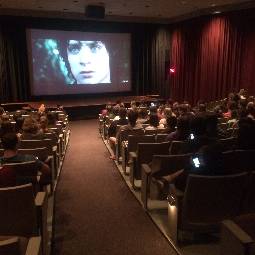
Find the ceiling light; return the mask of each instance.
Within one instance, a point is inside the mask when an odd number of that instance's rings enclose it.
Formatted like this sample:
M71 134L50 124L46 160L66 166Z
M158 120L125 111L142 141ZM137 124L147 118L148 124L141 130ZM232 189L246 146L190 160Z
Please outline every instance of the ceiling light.
M214 11L213 14L220 14L222 12L220 11Z

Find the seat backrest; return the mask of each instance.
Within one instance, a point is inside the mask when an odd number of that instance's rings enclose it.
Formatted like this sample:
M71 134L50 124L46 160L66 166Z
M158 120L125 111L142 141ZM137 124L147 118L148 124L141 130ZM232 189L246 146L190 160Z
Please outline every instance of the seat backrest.
M19 185L24 184L31 183L36 185L38 182L37 178L38 176L39 166L36 161L26 161L28 162L10 163L4 164L2 167L7 170L8 169L9 169L8 172L12 172L15 173L16 179L16 184Z
M37 233L37 228L36 207L35 205L32 184L26 184L26 185L4 188L0 188L0 202L1 206L0 215L0 235L7 235L30 236Z
M205 176L189 174L186 187L184 194L182 212L182 223L184 229L195 229L204 228L209 230L217 228L222 220L231 218L240 214L241 204L247 179L247 173L234 174L236 175L212 176Z
M128 136L131 135L144 135L144 130L139 128L135 129L126 130L120 130L119 139L120 142L127 140L128 140Z
M154 135L152 134L156 135L157 133L157 129L145 129L144 131L145 135Z
M28 149L41 148L46 147L48 150L49 155L52 155L52 140L50 139L45 139L41 140L20 140L18 148L21 149Z
M153 135L129 135L128 138L128 152L135 152L137 149L137 144L140 143L151 143L155 142L155 136Z
M152 161L153 155L159 154L162 155L167 155L169 152L169 148L170 144L169 142L165 142L163 143L138 143L137 148L137 164L136 168L135 177L136 179L140 179L141 177L141 164L148 163L149 163Z
M42 140L23 140L19 141L19 143L18 148L23 149L39 148L46 147L45 143L46 145L46 143L44 139Z
M160 134L158 133L163 134L164 134L168 133L168 129L166 128L158 128L157 130L157 134Z
M58 137L57 136L54 132L50 132L48 133L44 133L45 138L47 139L51 139L54 146L55 145L57 144Z
M189 153L191 152L191 148L189 142L187 141L172 141L169 152L170 152L171 155L182 154Z
M168 155L169 153L169 149L170 143L168 142L165 142L161 143L139 143L137 147L137 156L138 154L137 161L140 163L138 164L148 163L152 161L153 155Z
M18 153L24 155L28 155L26 154L32 155L36 157L38 157L39 160L44 161L47 159L48 155L48 149L45 147L41 147L43 148L39 148L23 149L18 149Z
M229 151L223 152L223 160L224 168L225 172L229 174L233 174L245 171L249 172L255 170L255 166L253 158L255 157L255 150L232 150L234 151Z
M153 155L152 163L151 164L152 176L156 177L163 176L170 174L178 170L185 169L189 167L190 165L191 155L193 154L181 154L177 155Z
M221 139L220 140L221 145L222 143L223 151L233 150L235 146L237 141L235 137L229 137L231 138Z
M158 133L156 136L156 142L158 143L165 142L166 138L168 135L169 134L163 133Z

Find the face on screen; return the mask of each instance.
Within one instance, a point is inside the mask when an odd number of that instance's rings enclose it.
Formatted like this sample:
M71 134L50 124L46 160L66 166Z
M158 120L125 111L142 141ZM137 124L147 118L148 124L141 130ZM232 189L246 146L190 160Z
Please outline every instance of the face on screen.
M109 55L103 42L101 41L87 41L69 40L67 48L67 54L70 67L73 75L78 85L79 84L91 84L106 83L110 83L110 74L109 59Z

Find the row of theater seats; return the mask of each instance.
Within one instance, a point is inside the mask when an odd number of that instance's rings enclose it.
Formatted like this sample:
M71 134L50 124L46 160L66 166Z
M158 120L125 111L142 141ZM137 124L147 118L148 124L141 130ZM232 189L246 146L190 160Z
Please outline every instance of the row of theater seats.
M184 169L189 166L192 153L189 142L185 141L173 141L170 146L170 142L164 142L167 134L156 133L148 135L134 131L125 131L120 133L116 151L117 158L117 162L122 168L124 174L129 176L131 187L135 190L140 191L142 204L145 210L150 210L149 204L155 200L168 200L168 206L169 228L172 240L177 243L183 239L183 233L188 232L194 233L219 231L222 228L222 254L255 254L253 253L230 253L226 252L231 245L225 234L231 230L225 230L229 225L233 226L225 222L222 225L223 220L233 220L237 217L241 218L243 215L252 214L255 222L255 162L252 160L255 156L255 151L251 150L236 150L236 137L232 136L225 139L221 139L221 143L224 149L223 158L223 164L226 174L218 176L189 175L186 188L184 192L177 190L173 184L167 189L163 188L159 180L162 177L176 172L177 170ZM104 124L99 115L99 129L103 139L107 139L107 123ZM249 247L253 247L254 239L250 238L251 244ZM241 238L240 246L244 247ZM253 248L246 249L253 251ZM255 233L254 227L253 236Z
M50 183L48 186L40 184L40 174L37 168L38 164L33 161L20 163L10 163L2 165L0 169L12 169L16 174L16 186L0 188L0 203L1 207L0 214L0 255L6 255L37 254L46 255L50 254L51 247L54 231L53 227L54 219L54 203L55 189L58 181L70 135L68 116L63 112L58 112L59 120L58 124L52 129L56 132L57 136L49 133L46 139L40 140L22 140L19 144L18 153L23 154L31 154L37 157L42 161L49 165L52 173ZM0 149L0 154L3 155L3 149ZM49 226L49 221L52 224Z

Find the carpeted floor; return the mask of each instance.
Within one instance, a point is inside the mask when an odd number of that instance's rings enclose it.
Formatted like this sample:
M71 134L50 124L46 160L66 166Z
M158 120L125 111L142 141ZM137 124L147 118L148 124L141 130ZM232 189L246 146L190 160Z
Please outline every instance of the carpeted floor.
M71 134L70 141L56 194L55 227L55 245L53 250L53 254L69 255L102 255L100 254L123 255L130 254L153 255L157 254L164 255L176 254L173 249L144 211L125 184L116 168L115 164L109 159L109 153L103 143L98 133L97 120L84 120L71 123Z

